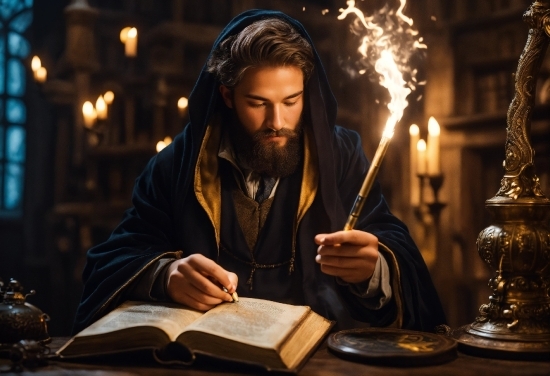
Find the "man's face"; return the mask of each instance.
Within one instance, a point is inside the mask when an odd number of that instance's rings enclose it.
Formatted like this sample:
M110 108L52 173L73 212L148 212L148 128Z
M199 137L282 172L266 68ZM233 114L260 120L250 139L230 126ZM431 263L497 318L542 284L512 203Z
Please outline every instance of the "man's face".
M303 95L304 87L302 70L294 66L280 66L276 67L268 67L250 68L245 72L241 81L232 91L223 85L219 88L226 105L234 110L245 131L251 136L261 132L267 136L262 138L262 142L267 144L281 147L285 145L289 138L284 134L286 130L295 131L299 125L303 108Z
M298 67L288 67L266 67L249 69L244 75L242 80L232 91L223 85L220 88L225 104L232 109L236 118L230 129L230 136L237 153L241 159L246 161L251 169L261 174L276 177L285 177L293 173L301 160L301 118L303 106L303 73Z

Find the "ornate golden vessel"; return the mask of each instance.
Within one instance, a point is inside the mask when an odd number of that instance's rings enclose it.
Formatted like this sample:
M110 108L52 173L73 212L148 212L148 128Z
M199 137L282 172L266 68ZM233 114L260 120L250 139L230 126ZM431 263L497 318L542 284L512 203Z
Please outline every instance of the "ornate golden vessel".
M493 291L488 303L480 306L480 314L473 323L462 328L456 337L461 345L467 349L485 354L512 357L548 357L550 353L550 231L549 223L550 201L542 192L534 165L534 151L530 143L531 116L535 105L536 79L550 40L550 0L534 1L524 15L524 19L530 26L528 40L519 61L515 77L515 95L507 114L507 138L505 146L504 176L496 196L486 201L486 207L492 215L494 223L479 234L477 245L480 257L497 272L495 276L488 284Z

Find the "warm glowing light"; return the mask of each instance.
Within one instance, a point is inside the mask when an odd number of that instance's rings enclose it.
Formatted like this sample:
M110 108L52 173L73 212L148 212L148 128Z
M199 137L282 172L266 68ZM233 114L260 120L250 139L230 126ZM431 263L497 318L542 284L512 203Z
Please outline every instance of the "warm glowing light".
M163 141L164 141L164 142L166 145L167 146L172 142L172 138L170 136L166 136Z
M39 57L38 56L34 56L31 61L31 68L33 72L36 72L41 66L41 61Z
M414 124L412 124L409 129L409 134L412 136L418 136L419 134L419 129L418 125Z
M434 117L430 117L428 124L428 137L426 154L427 164L427 171L429 175L438 175L441 173L440 154L440 127L438 123Z
M388 89L391 97L391 101L388 105L388 109L390 110L390 116L387 121L384 131L384 137L391 138L393 135L395 126L402 116L404 110L408 104L406 98L412 90L405 86L406 84L393 58L392 54L388 49L381 52L381 58L376 62L375 69L381 76L380 84Z
M122 43L126 43L128 36L129 30L133 27L126 27L122 29L120 33L120 40Z
M177 104L179 109L183 109L187 108L188 104L188 99L186 97L182 97L178 99L178 104Z
M417 169L417 173L420 175L424 175L426 172L426 148L427 146L425 140L421 139L420 139L417 144L418 157L417 162L418 162Z
M156 145L156 151L159 152L165 148L167 146L165 142L163 141L158 141Z
M412 124L409 128L410 140L410 144L409 148L410 158L410 203L412 207L417 207L420 203L420 187L418 183L417 173L418 163L418 153L417 146L419 139L420 130L417 124Z
M111 91L107 91L103 96L104 99L106 104L108 105L112 104L113 101L115 96L113 92Z
M430 135L439 136L440 134L440 126L436 119L433 116L429 118L428 125L428 131Z
M86 101L83 105L82 109L84 121L84 125L88 128L94 127L93 126L97 117L97 114L95 109L93 105L90 101Z
M107 119L108 114L107 105L102 95L100 95L96 101L95 109L97 114L97 118L101 120L103 120Z
M35 80L40 83L44 83L46 81L47 77L47 71L45 67L39 67L34 73Z
M135 57L137 54L137 41L138 33L136 27L126 27L120 31L120 38L121 42L125 44L125 55L128 57Z

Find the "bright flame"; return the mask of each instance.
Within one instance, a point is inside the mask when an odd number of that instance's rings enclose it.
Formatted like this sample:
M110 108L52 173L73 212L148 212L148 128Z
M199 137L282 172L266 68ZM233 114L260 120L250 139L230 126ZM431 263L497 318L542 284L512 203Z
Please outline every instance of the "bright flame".
M95 106L98 119L99 119L103 120L107 118L107 105L102 95L100 95L96 101L96 105Z
M161 140L162 141L158 141L156 145L156 151L159 152L165 148L167 146L165 142Z
M411 93L411 89L405 86L406 82L403 80L402 75L397 66L389 50L382 51L380 59L376 62L375 69L382 76L381 79L380 84L388 89L391 97L391 101L388 105L388 109L390 110L390 116L387 121L384 131L383 136L389 138L393 136L395 126L402 116L404 110L408 104L406 97Z
M172 140L173 139L169 136L166 136L163 141L164 141L164 142L166 145L167 147L170 143L171 145Z
M427 150L426 149L427 145L426 146L426 141L422 139L420 139L417 143L417 150L422 152Z
M419 135L420 130L419 129L418 125L414 124L412 124L409 129L409 133L411 136L415 136Z
M34 56L31 61L31 68L33 72L36 72L41 66L41 61L39 57L38 56Z
M134 27L133 27L129 29L127 33L127 39L132 39L137 37L137 29Z
M429 134L433 136L437 136L440 135L440 128L439 124L436 119L433 116L429 118L428 125L428 130Z
M129 31L133 28L131 27L126 27L122 29L120 33L120 40L122 43L126 43L126 40L127 42Z
M89 101L86 101L83 105L82 109L84 121L84 125L88 128L91 128L94 124L95 121L97 117L97 114L93 104Z
M179 109L183 110L183 109L187 108L188 104L188 99L186 97L183 97L179 98L177 105Z
M107 91L103 96L104 99L107 105L113 104L112 103L113 101L115 96L113 92L111 91Z
M417 70L410 67L410 57L414 50L427 47L422 43L422 38L417 38L418 32L412 29L413 20L403 14L403 10L406 5L406 0L400 0L400 7L395 11L389 10L387 6L378 13L368 17L359 9L355 6L356 0L347 0L347 9L340 9L339 21L352 14L356 16L352 29L354 33L361 36L361 41L358 50L362 57L358 63L359 67L358 72L362 75L374 69L378 75L380 84L388 89L391 99L388 105L390 113L382 136L390 139L393 135L395 126L403 116L404 109L408 106L407 96L420 84L416 79ZM407 80L403 79L406 74Z

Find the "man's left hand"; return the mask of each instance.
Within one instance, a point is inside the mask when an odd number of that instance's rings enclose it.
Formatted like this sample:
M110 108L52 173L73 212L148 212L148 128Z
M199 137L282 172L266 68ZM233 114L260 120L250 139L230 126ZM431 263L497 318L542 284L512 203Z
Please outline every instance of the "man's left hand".
M374 271L379 256L378 249L378 238L374 235L367 232L357 230L341 231L329 234L319 234L315 236L315 243L319 245L315 261L320 264L322 273L338 277L348 283L359 283L365 281L371 277Z

